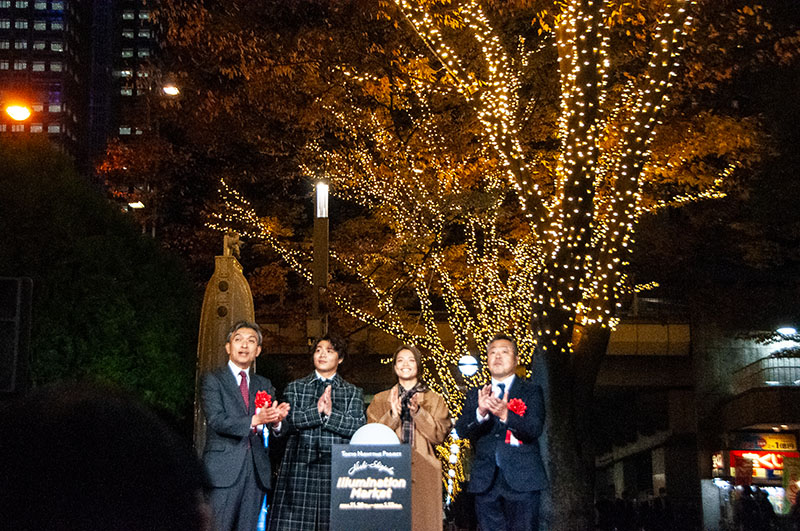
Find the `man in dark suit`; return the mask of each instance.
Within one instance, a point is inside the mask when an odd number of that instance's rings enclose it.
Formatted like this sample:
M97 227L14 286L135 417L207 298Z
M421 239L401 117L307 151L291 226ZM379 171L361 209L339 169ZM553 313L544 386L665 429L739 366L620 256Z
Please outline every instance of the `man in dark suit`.
M270 485L271 471L267 450L263 444L264 430L271 429L277 434L289 410L289 403L278 404L275 398L275 390L269 379L256 374L250 370L253 362L261 351L262 334L257 324L240 320L229 331L225 347L229 360L227 364L205 375L202 384L203 409L208 427L203 459L206 468L210 490L209 495L217 530L228 531L233 529L251 531L256 528L263 497ZM270 407L256 408L256 393L263 390L273 398Z
M516 344L511 337L497 334L488 345L487 362L492 381L483 388L470 391L462 414L455 426L458 435L472 440L475 450L468 491L475 494L475 507L480 529L488 531L525 531L538 530L540 491L546 487L547 481L538 443L544 424L545 409L541 387L516 377L515 372L519 362Z

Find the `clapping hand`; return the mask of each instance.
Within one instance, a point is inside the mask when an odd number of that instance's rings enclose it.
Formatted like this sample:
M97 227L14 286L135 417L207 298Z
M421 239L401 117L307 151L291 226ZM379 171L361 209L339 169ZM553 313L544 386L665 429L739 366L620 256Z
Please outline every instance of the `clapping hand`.
M331 387L332 386L328 385L325 390L320 397L318 401L318 411L321 415L330 416L332 409Z
M397 386L393 386L391 390L389 399L391 410L392 415L396 417L400 417L401 415L402 407Z
M490 411L489 403L489 399L492 398L492 393L491 386L492 385L488 384L482 388L478 390L478 414L482 417L486 416Z
M416 415L419 409L419 405L418 400L419 394L414 394L409 401L408 405L409 409L410 412L412 416Z
M276 400L268 407L259 408L258 412L253 418L253 425L264 424L272 424L282 422L285 417L287 416L290 409L290 404L285 402L278 404Z
M499 419L504 422L507 420L508 410L508 393L501 399L491 395L491 392L487 400L488 408L489 412L491 413Z

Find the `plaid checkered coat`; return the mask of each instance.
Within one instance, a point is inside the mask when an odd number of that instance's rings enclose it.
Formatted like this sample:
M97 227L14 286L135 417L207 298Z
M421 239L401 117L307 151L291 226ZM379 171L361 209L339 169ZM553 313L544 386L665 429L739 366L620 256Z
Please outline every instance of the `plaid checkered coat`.
M365 423L363 390L345 381L337 373L331 380L332 413L324 421L317 409L317 402L326 387L317 377L315 372L308 376L294 381L287 386L285 399L291 406L286 425L288 440L279 473L270 511L270 531L309 531L329 529L330 508L331 454L332 444L347 444L355 431Z

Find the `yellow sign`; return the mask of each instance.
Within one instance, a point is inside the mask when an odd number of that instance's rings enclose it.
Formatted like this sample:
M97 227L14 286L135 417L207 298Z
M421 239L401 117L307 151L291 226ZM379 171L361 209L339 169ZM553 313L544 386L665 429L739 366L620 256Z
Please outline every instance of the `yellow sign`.
M764 441L763 450L792 451L798 450L795 436L790 434L776 434L766 435L767 434L761 436Z
M780 433L761 433L741 433L737 434L731 447L732 449L749 450L774 451L797 451L796 437L792 434Z

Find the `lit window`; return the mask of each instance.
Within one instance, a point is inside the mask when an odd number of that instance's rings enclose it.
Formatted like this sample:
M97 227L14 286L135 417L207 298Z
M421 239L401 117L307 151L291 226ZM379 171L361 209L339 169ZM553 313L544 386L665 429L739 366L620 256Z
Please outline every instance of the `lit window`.
M131 133L131 127L127 126L121 126L119 129L119 134L122 135L130 135Z
M11 24L9 19L0 19L0 29L10 29L11 25L9 24Z
M27 61L23 60L17 60L15 61L14 62L14 70L23 70L27 69Z
M48 112L53 113L57 113L61 112L62 109L60 104L50 104L48 107Z
M125 88L121 88L120 93L121 95L126 96L132 96L133 94L133 89L131 88L123 87Z
M9 8L11 5L11 1L9 0L0 0L0 8Z
M43 110L43 104L41 103L35 103L31 105L32 110L35 112L42 112Z
M14 132L24 132L24 124L12 124L11 127L11 131Z
M134 38L134 32L133 30L129 30L125 29L127 30L122 30L122 37L125 38Z
M14 28L19 29L27 29L28 27L28 21L26 20L15 20Z
M55 21L51 22L51 30L56 30L60 31L64 29L64 25L62 21Z
M63 64L60 62L51 62L50 66L50 70L54 72L61 72L63 69Z
M124 58L130 58L134 56L134 53L132 48L123 48L121 52L121 57Z
M17 0L15 3L15 7L21 9L27 8L28 6L28 1L26 0Z
M43 131L43 125L40 123L34 123L30 125L29 131L32 133L42 133Z
M45 62L43 61L34 61L32 64L32 71L37 72L41 72L45 71Z
M149 76L149 72L145 71L140 71L136 73L139 78L148 78Z
M9 61L7 60L0 60L0 70L8 70L9 68Z
M53 41L50 46L52 51L56 51L60 52L63 51L63 43L59 41Z
M138 57L143 58L148 57L150 56L150 52L149 49L139 49L138 52Z
M48 133L60 133L61 129L60 124L50 124L47 129Z
M149 18L149 11L147 10L141 10L139 13L139 19L144 20L150 19Z
M28 49L27 48L28 42L26 41L18 41L20 40L16 41L15 42L14 48L20 50Z
M0 124L0 132L6 132L6 124Z
M39 10L46 10L47 8L47 2L41 1L35 1L34 4L34 9Z
M55 1L51 3L51 9L57 11L63 11L64 7L64 3L61 1Z
M122 19L125 20L133 20L135 19L135 15L133 11L124 11L122 14Z
M141 38L150 38L152 32L148 29L140 29L138 32L138 37Z
M10 41L6 40L0 40L0 49L9 49L10 47Z
M34 30L39 31L44 31L47 29L47 25L46 21L38 20L34 21L34 25L33 26Z
M119 76L124 78L128 78L132 77L133 73L132 70L122 70L119 72Z
M35 41L33 44L33 49L36 50L45 50L46 48L46 43L43 41Z

